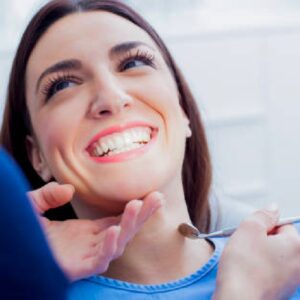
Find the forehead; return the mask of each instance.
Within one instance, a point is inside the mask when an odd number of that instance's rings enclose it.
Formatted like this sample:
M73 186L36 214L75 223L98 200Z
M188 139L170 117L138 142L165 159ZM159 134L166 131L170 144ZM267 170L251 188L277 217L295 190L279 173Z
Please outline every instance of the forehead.
M54 23L39 40L32 53L29 60L27 70L36 71L42 70L50 64L70 57L82 59L98 56L107 55L107 50L119 43L127 41L141 41L157 49L156 44L145 31L131 22L117 15L108 12L100 11L95 11L91 12L75 13L63 18Z

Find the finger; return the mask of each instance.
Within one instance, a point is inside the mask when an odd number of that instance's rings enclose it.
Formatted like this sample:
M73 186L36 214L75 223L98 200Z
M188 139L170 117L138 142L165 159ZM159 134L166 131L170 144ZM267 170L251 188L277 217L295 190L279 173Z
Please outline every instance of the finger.
M118 216L114 217L107 217L95 220L91 220L96 224L97 224L99 231L98 229L98 233L100 233L104 230L110 227L111 226L119 224L121 219L121 216Z
M134 228L137 221L138 216L142 208L143 204L144 203L140 200L132 200L126 205L125 209L121 218L120 224L121 230L120 235L120 239L121 239L131 233Z
M73 186L69 184L59 184L55 182L50 182L44 186L39 189L29 192L28 195L33 205L39 213L43 213L51 208L55 208L61 206L65 204L71 200L74 194L75 190Z
M260 233L266 234L272 231L278 222L279 218L279 213L278 209L274 208L269 208L271 209L262 209L255 212L242 222L240 228L246 229L249 233L257 234Z
M121 230L120 226L118 226L114 225L109 228L106 233L102 247L102 255L105 257L113 257L115 252L116 252L117 246L118 237L119 237Z
M121 232L120 234L118 248L119 246L119 256L123 252L126 245L140 229L145 222L162 204L162 199L163 197L161 193L157 192L153 192L146 196L143 201L139 200L133 200L126 205L120 224L121 228Z
M118 241L118 245L117 254L115 255L120 256L123 252L125 247L128 242L134 235L136 233L135 226L137 222L137 218L140 211L142 207L142 201L140 200L131 200L126 206L123 214L121 219L120 226L121 230Z
M150 216L154 214L162 205L163 200L164 198L163 194L162 194L158 192L153 192L149 194L144 198L142 207L138 216L138 224L136 225L141 225L148 220Z
M98 273L102 273L106 271L108 267L110 262L115 258L115 254L117 250L118 239L120 234L121 230L120 226L118 226L114 225L107 229L106 233L105 234L104 239L101 239L100 242L96 255L93 259L94 261L93 265L95 266L93 272L97 271Z

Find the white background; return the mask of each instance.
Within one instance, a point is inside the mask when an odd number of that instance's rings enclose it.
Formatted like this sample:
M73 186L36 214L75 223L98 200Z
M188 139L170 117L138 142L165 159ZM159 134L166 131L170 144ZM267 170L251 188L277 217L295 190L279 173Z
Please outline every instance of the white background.
M236 199L259 207L274 201L280 205L283 215L300 215L300 157L300 1L294 0L210 0L134 0L128 1L145 15L163 37L169 46L189 81L205 120L214 166L214 186ZM7 80L14 51L23 29L32 14L43 1L27 0L5 0L0 2L0 35L2 40L0 46L0 111L3 106Z

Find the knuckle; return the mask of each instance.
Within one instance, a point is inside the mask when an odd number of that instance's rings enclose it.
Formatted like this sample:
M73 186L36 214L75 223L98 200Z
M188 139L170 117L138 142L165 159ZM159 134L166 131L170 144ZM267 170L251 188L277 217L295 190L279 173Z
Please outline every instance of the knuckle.
M252 219L247 219L242 222L240 226L241 228L242 229L248 231L260 231L265 230L265 228L264 223L260 220L256 218L250 218Z
M273 227L276 225L277 219L272 213L265 210L259 210L252 215L241 223L241 226L246 229L251 230L264 231Z
M275 215L271 212L266 210L261 210L256 213L257 218L262 222L266 223L270 225L275 225L276 219L274 216Z

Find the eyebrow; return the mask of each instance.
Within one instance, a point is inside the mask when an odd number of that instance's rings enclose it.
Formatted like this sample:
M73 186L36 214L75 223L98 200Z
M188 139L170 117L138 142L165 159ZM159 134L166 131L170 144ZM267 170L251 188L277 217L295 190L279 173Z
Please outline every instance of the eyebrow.
M50 74L55 73L60 71L73 70L78 70L82 69L82 64L80 60L74 59L67 59L69 60L64 60L57 63L44 70L41 75L40 75L36 85L36 93L38 92L41 82L44 78ZM140 46L145 46L153 50L154 50L154 48L143 42L137 41L128 41L130 42L125 42L114 46L110 49L109 54L110 57L114 57L120 55Z
M67 59L69 60L64 60L57 63L44 70L40 76L37 82L36 87L36 94L39 89L42 79L48 75L59 71L74 70L78 70L82 68L82 64L79 60L75 59Z

